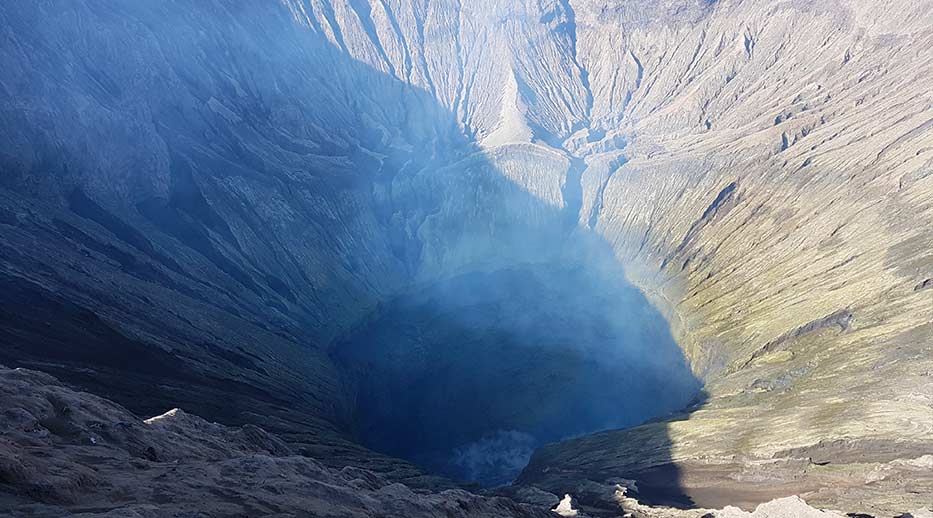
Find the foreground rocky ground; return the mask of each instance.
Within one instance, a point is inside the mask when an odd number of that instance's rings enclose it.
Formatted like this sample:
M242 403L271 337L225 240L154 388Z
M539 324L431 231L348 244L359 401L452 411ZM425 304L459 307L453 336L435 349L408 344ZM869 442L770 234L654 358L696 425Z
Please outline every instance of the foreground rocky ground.
M479 496L459 489L419 494L404 485L391 482L369 471L355 468L330 469L311 458L296 454L289 446L255 426L228 428L176 409L144 421L112 402L67 388L49 375L30 370L0 368L0 514L11 513L15 516L121 516L132 517L197 516L432 517L547 517L550 512L504 498Z
M255 426L232 428L209 422L178 409L143 421L125 409L105 399L71 389L47 374L32 370L0 368L0 511L3 515L53 517L74 516L143 517L241 517L252 516L361 518L368 517L481 517L632 516L648 518L698 518L710 515L723 518L841 518L843 513L818 511L795 497L766 503L750 514L733 507L718 511L698 509L687 511L645 506L637 502L637 485L630 480L615 484L581 484L576 495L562 498L532 486L496 489L501 495L480 495L461 489L418 491L359 468L330 469L310 457L296 454L286 443ZM922 477L933 457L918 463L915 474ZM930 510L919 509L910 513L916 518L930 518Z

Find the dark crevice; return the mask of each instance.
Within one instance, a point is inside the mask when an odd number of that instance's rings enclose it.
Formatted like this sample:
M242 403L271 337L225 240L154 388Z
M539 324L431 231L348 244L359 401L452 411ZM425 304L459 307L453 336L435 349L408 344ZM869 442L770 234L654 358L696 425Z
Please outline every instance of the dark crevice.
M719 208L732 194L735 190L737 186L737 182L733 182L721 190L717 196L707 209L706 209L701 217L701 220L708 220L713 215L714 215Z
M699 219L693 223L683 239L676 249L663 260L659 270L664 270L670 262L681 254L693 240L697 237L701 230L718 216L728 213L731 209L737 203L736 190L738 186L737 182L732 182L721 190L716 197L704 211Z

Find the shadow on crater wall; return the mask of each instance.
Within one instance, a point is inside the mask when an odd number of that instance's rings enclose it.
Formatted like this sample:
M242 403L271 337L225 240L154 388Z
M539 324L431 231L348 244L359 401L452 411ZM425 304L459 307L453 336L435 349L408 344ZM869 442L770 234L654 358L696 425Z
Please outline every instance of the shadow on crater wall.
M493 160L459 129L457 117L426 93L346 56L311 28L297 26L284 5L268 3L233 9L189 1L187 11L126 4L110 12L92 1L87 21L62 31L62 38L86 38L85 46L70 49L50 44L46 33L29 34L30 14L3 13L21 39L34 42L35 55L5 55L25 70L18 91L0 92L6 111L0 131L3 206L0 277L17 289L1 292L2 363L44 368L142 413L179 406L226 423L250 422L312 442L321 440L319 424L304 428L302 415L329 423L381 451L407 458L442 474L494 484L512 479L531 449L543 443L603 429L628 426L685 406L699 389L663 318L625 278L603 238L576 225L578 200L546 201L508 180L499 168L503 153L545 176L560 170L562 161L524 146L505 147ZM676 468L658 468L656 485L678 499ZM127 362L128 348L151 350L159 359L142 369ZM161 169L151 157L155 145L164 146L169 165ZM14 99L44 107L42 112L12 107ZM341 365L335 368L324 356L329 342ZM125 22L143 22L147 32L141 36ZM30 316L45 309L51 309L39 325ZM82 114L71 114L79 99L88 106ZM339 462L367 465L358 455ZM664 466L664 455L655 451L652 460ZM132 47L133 57L111 50ZM53 95L52 80L66 86ZM105 150L92 145L103 135Z

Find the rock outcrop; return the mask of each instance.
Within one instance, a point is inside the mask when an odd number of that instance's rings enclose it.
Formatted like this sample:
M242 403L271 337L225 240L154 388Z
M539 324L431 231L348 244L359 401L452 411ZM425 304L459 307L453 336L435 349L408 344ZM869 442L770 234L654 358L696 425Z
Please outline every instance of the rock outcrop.
M119 517L251 516L380 517L549 517L550 511L500 497L485 497L454 489L435 493L416 492L402 484L392 482L371 471L353 468L331 469L309 457L296 454L285 443L252 425L232 429L176 409L143 422L121 406L89 394L75 391L42 372L0 367L0 486L0 508L5 516L98 516Z

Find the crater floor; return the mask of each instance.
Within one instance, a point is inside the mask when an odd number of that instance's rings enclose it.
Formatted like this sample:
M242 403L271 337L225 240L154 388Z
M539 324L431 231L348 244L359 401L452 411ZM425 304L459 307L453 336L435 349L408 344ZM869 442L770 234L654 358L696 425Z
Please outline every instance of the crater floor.
M355 384L353 427L362 444L381 452L406 459L445 476L492 486L511 482L526 465L533 450L543 444L598 431L628 427L679 410L698 400L699 386L661 314L617 272L615 278L601 272L552 264L517 266L513 269L470 273L425 286L389 300L348 337L333 344L333 352L350 372Z

